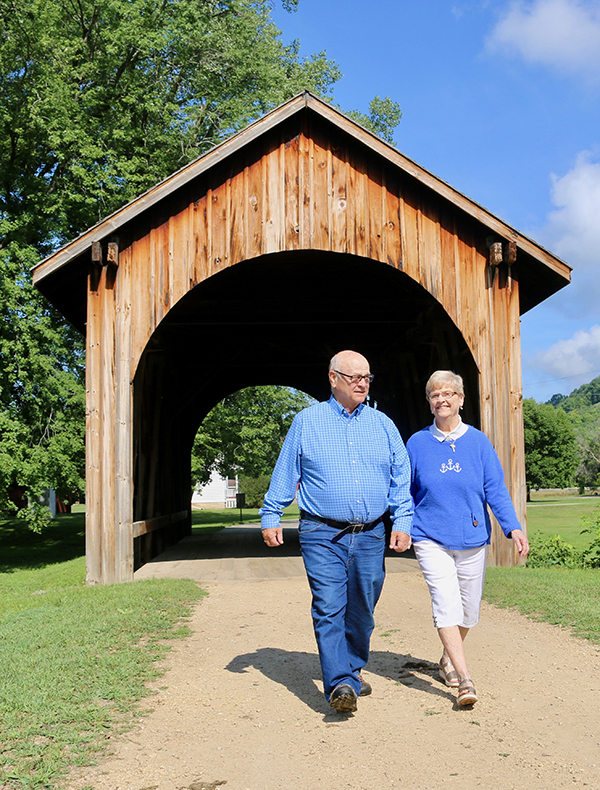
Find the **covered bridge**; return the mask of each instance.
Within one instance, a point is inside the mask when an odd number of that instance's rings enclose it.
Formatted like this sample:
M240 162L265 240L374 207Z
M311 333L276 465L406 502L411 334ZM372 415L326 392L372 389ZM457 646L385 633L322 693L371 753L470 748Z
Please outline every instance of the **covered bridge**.
M451 368L463 375L466 385L465 419L485 431L498 451L519 517L525 521L525 481L519 316L568 283L571 269L563 262L308 92L301 94L171 176L40 263L33 271L34 284L87 338L87 577L89 584L131 581L134 569L191 531L190 449L199 424L211 408L226 395L249 385L280 384L301 389L321 400L328 396L327 363L334 352L347 347L365 354L375 375L370 396L395 420L405 439L431 419L424 395L424 382L435 368ZM510 566L515 560L511 545L494 531L490 562Z

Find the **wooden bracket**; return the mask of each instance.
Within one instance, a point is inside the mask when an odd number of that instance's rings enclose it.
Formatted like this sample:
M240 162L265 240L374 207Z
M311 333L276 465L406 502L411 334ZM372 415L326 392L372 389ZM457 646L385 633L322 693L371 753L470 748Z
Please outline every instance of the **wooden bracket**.
M501 242L494 242L489 245L488 259L490 267L496 267L500 265L503 261L503 248Z
M98 288L102 267L102 246L100 242L96 241L91 244L90 287L90 289L95 292Z
M511 241L503 243L503 261L509 266L513 265L516 261L517 257L517 245L515 241Z
M119 263L119 239L114 239L108 242L107 249L106 264L109 266L118 267Z

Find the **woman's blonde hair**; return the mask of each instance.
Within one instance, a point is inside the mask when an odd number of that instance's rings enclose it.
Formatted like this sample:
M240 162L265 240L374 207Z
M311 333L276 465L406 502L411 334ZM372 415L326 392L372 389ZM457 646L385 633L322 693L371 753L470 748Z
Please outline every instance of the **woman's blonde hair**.
M460 395L464 395L464 384L461 376L449 370L438 370L433 373L428 380L426 386L426 396L428 400L432 391L443 388L446 384L453 389L453 391Z

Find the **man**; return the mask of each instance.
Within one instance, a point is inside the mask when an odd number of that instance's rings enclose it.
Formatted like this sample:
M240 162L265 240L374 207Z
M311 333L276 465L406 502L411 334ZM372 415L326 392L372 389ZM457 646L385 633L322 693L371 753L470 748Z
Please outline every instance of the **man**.
M356 710L358 696L371 693L371 687L362 680L361 671L368 661L370 638L374 625L373 612L381 591L384 579L385 526L383 517L388 514L392 521L390 547L399 552L409 549L412 506L410 494L410 465L404 445L396 427L388 417L364 404L372 378L367 359L354 351L342 351L331 359L329 373L332 394L329 400L304 409L295 418L281 450L261 512L264 543L273 547L283 544L281 514L297 494L300 511L299 536L302 554L312 594L312 616L322 669L325 696L337 712L348 713Z

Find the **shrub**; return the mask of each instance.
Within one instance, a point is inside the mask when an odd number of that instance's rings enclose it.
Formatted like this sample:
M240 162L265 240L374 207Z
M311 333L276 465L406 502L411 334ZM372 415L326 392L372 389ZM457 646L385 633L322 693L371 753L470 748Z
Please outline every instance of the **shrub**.
M262 475L255 478L241 476L239 479L239 491L246 494L246 508L258 508L262 506L264 497L268 489L270 481L270 475Z
M582 556L582 563L583 567L592 568L600 568L600 505L590 515L582 517L582 524L585 528L581 530L581 534L589 533L594 536L592 542L588 548L583 551Z
M527 561L527 566L532 568L553 567L580 568L582 565L582 552L578 550L573 546L564 540L558 535L548 538L537 536L530 537L530 551Z

